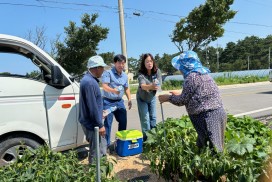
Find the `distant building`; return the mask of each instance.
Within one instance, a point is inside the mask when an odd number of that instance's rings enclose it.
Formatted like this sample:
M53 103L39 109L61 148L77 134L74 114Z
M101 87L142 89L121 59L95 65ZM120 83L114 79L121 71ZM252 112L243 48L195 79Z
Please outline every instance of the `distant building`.
M128 73L128 80L131 81L133 80L134 74L132 73Z

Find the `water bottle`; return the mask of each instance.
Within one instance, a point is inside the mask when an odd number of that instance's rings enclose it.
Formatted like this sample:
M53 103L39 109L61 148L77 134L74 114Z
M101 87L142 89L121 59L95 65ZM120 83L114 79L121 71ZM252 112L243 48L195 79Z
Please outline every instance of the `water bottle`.
M117 106L113 106L107 109L103 112L103 116L105 117L109 114L116 110L117 108Z
M123 89L123 86L121 85L117 87L117 88L120 93Z
M103 125L104 123L105 117L116 110L117 110L117 106L113 106L109 108L104 111L103 110L103 115L104 119L103 120Z
M153 76L153 82L157 87L158 85L158 90L156 91L161 92L161 90L162 92L161 87L159 80L158 81L157 77Z

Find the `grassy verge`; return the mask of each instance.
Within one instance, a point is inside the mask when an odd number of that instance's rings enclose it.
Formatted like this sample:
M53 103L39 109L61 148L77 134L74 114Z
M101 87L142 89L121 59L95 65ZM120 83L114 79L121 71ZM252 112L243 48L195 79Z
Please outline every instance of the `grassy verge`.
M264 77L251 76L239 77L235 76L237 77L224 78L226 77L219 77L215 79L214 79L218 86L219 85L229 85L236 84L251 83L269 81L268 76ZM174 80L171 80L163 82L162 86L162 90L177 90L182 88L183 81ZM130 88L131 94L135 94L137 91L138 85L131 85Z

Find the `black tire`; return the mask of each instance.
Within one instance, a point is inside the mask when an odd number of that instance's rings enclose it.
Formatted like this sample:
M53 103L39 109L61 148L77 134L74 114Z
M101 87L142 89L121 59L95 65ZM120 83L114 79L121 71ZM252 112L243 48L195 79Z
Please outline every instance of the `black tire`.
M9 164L13 162L19 157L22 155L23 151L27 148L31 150L33 150L41 146L41 144L34 140L29 138L23 137L18 137L14 138L8 138L0 142L0 166L8 165Z

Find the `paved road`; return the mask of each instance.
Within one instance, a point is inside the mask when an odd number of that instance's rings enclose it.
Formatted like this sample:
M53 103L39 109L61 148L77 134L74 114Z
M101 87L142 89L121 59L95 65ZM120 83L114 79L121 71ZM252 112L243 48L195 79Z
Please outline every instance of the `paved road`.
M272 83L268 82L262 82L258 83L254 83L234 85L224 86L219 87L220 91L226 111L230 114L238 116L247 115L254 117L259 117L267 115L272 115ZM128 124L127 129L140 129L140 123L138 113L136 98L135 93L132 97L132 105L133 103L132 109L128 111ZM185 107L178 107L173 105L169 103L163 103L163 109L164 117L165 119L169 117L178 118L182 116L187 114ZM159 103L157 99L157 122L161 122L162 120L161 108ZM117 123L114 118L112 131L111 138L114 139L115 133L117 130ZM170 93L168 91L164 91L158 94ZM126 106L128 101L125 101Z

